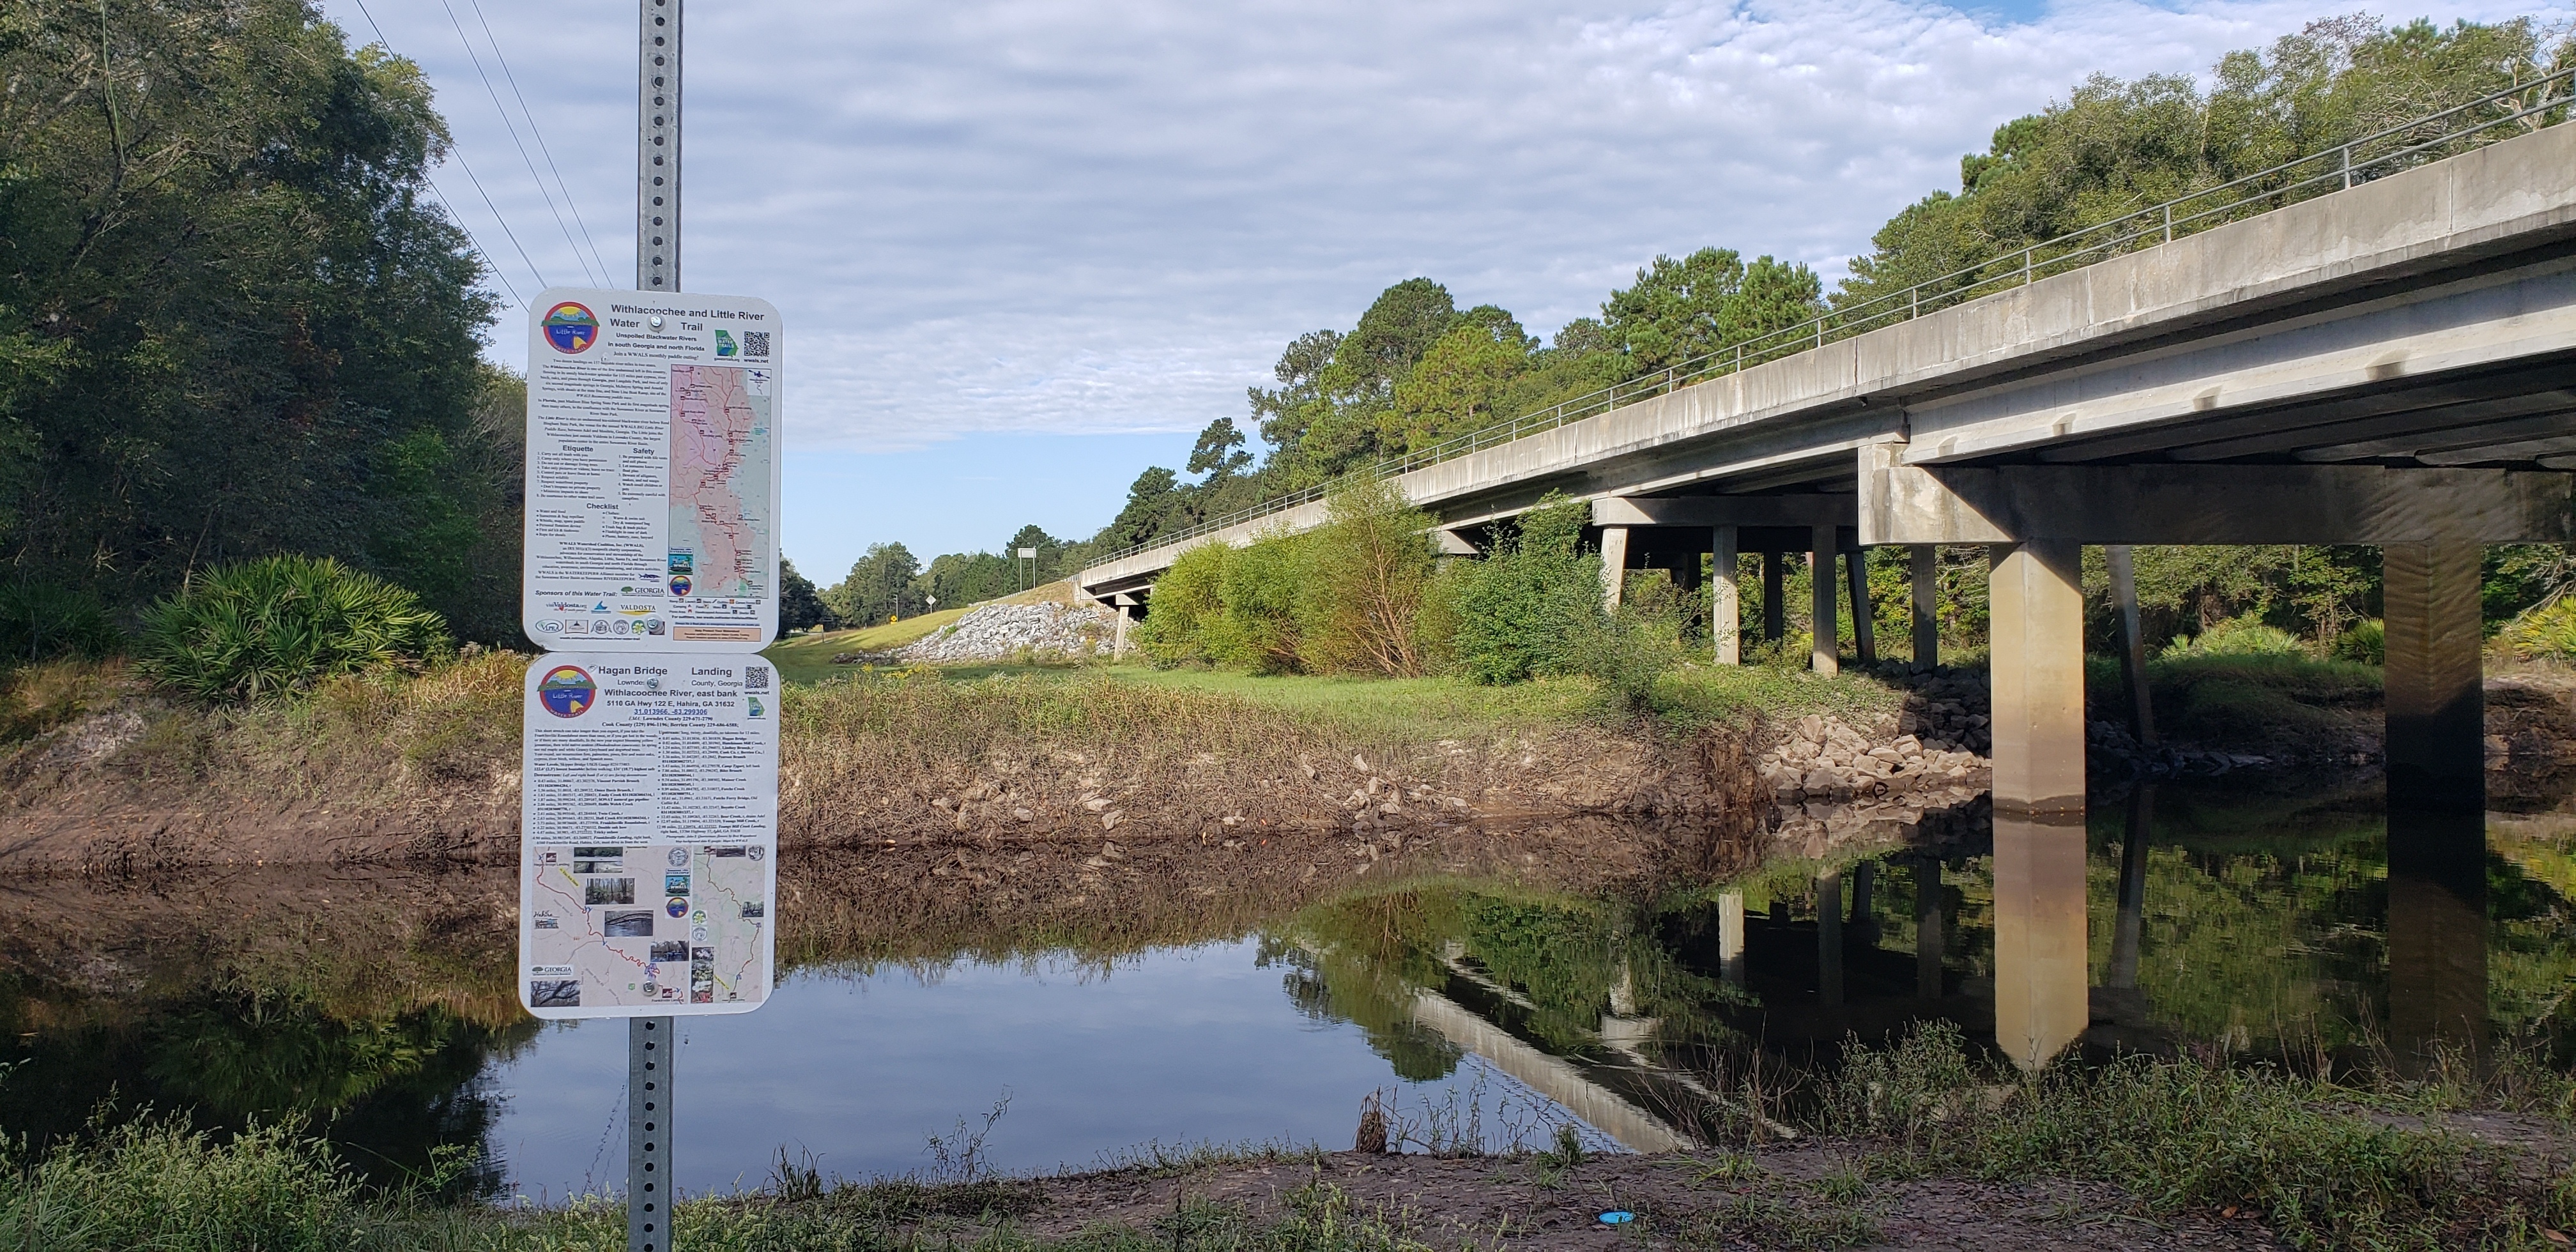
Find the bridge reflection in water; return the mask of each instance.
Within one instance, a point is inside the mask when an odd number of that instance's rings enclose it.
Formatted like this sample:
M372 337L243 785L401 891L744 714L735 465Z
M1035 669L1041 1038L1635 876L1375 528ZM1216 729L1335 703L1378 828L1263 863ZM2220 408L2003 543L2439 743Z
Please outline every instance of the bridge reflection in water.
M1436 937L1416 931L1411 956L1380 939L1336 944L1326 905L1300 923L1310 971L1347 984L1355 955L1387 1002L1381 1019L1508 1076L1633 1150L1671 1150L1743 1130L1746 1077L1825 1065L1848 1041L1890 1042L1919 1021L1953 1022L1971 1042L2030 1072L2067 1057L2185 1050L2423 1064L2437 1046L2483 1048L2505 1004L2490 1011L2488 875L2515 883L2512 926L2533 931L2494 958L2535 967L2501 972L2502 984L2546 983L2576 924L2547 854L2527 874L2514 852L2490 858L2485 817L2401 802L2383 812L2373 788L2252 799L2143 788L2099 807L2100 819L2005 814L1954 846L1781 871L1664 906L1514 900L1469 887L1435 887L1381 899L1367 920L1449 918Z

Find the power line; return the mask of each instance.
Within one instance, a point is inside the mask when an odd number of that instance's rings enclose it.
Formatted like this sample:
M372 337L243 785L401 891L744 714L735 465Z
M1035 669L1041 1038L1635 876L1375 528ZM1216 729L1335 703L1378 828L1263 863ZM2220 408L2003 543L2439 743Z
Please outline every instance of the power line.
M549 171L553 173L557 185L564 195L566 206L572 212L574 224L579 227L602 276L612 273L599 253L588 229L586 219L579 213L568 184L561 174L542 135L515 82L515 77L479 6L479 0L469 0L485 31L492 48L524 116L528 117L530 129L537 139L541 155L545 156Z
M500 212L471 170L462 153L461 146L450 140L449 153L466 173L475 186L520 257L536 278L541 289L549 285L517 240L506 219ZM461 215L457 213L432 181L431 186L432 191L455 219L477 251L492 268L493 275L510 292L512 300L524 308L526 303L516 295L515 290L492 259L490 253L475 240L470 228L465 226ZM396 55L384 33L363 0L354 0L376 34L378 43L390 54Z
M586 280L594 280L590 262L582 258L579 244L575 241L552 192L539 174L515 123L502 103L495 87L448 0L441 0L442 7L449 17L470 62L476 70L517 149L521 152L524 163L556 221ZM528 119L530 128L534 130L535 124L532 114Z

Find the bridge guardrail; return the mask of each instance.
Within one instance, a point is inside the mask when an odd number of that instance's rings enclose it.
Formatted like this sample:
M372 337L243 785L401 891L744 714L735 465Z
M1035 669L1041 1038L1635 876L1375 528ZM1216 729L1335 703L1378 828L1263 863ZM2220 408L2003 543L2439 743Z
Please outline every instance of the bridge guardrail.
M2276 166L2000 255L1985 262L1828 312L1798 324L1754 335L1661 370L1378 462L1355 473L1374 478L1410 472L1729 374L2122 255L2354 186L2495 142L2500 127L2526 134L2567 120L2576 101L2576 67L2569 67ZM1326 497L1340 480L1306 487L1097 558L1094 567L1238 526Z

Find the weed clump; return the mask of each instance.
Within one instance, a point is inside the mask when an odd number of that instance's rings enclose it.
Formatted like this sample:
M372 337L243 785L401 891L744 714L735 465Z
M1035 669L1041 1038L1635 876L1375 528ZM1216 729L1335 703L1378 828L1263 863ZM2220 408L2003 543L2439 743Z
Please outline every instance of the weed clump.
M2538 1246L2540 1228L2566 1224L2572 1197L2519 1174L2504 1153L2453 1132L2388 1124L2361 1111L2367 1093L2295 1076L2279 1068L2124 1057L2094 1068L2066 1061L2027 1078L1988 1073L1970 1058L1956 1026L1927 1023L1891 1049L1855 1051L1824 1094L1819 1119L1829 1130L1878 1140L1881 1168L1899 1175L1963 1174L1996 1181L2068 1176L2120 1184L2151 1212L2242 1207L2260 1215L2296 1247L2393 1247Z
M446 656L452 649L444 619L406 589L325 558L288 555L216 567L146 612L138 664L145 675L165 687L207 704L246 704L304 691L326 678L418 664Z
M0 1147L0 1246L50 1249L54 1252L118 1252L138 1248L182 1250L252 1248L268 1252L322 1252L340 1247L353 1231L358 1185L327 1147L290 1122L252 1127L221 1141L171 1120L149 1119L95 1129L94 1139L29 1162L23 1141Z

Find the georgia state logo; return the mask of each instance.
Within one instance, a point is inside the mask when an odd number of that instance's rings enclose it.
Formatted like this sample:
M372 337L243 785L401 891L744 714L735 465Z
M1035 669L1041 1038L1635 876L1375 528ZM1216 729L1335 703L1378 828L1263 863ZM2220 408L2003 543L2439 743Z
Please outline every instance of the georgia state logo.
M554 306L544 317L542 324L546 339L557 351L569 354L581 353L594 344L599 332L599 325L591 310L579 303L567 301Z
M538 684L539 697L549 712L557 717L570 718L581 716L595 701L597 688L590 675L577 666L561 665L548 672Z

